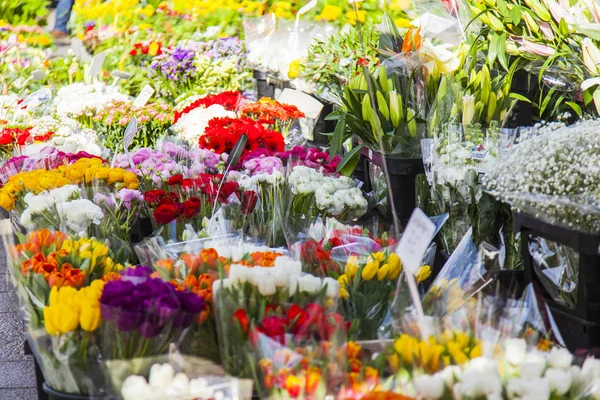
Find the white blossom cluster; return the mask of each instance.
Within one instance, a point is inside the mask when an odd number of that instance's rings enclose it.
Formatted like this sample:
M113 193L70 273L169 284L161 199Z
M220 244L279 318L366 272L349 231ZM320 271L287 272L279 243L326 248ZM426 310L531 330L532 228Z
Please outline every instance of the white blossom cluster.
M24 155L33 155L37 154L45 147L53 147L60 151L67 153L76 153L83 151L96 156L102 156L104 149L97 143L101 142L96 132L91 129L83 128L79 122L73 119L63 115L57 115L53 116L45 116L38 119L34 122L31 132L31 137L43 136L50 132L54 133L49 140L40 143L36 143L25 146L22 150Z
M306 274L302 274L302 265L300 261L294 260L287 256L280 256L275 258L274 267L249 267L239 264L231 264L228 277L221 281L216 281L213 285L213 290L217 290L222 284L224 288L234 287L242 284L248 283L257 288L259 293L263 296L273 296L277 291L277 289L287 289L287 293L291 298L296 292L315 294L325 288L327 297L334 298L338 296L340 288L340 284L333 278L321 278Z
M417 395L426 400L435 400L443 398L451 398L456 400L471 399L502 400L542 400L576 398L581 398L589 394L592 399L600 399L600 361L592 358L586 360L582 367L572 364L573 356L567 349L555 348L548 352L543 352L536 350L527 351L527 345L524 339L508 339L504 344L504 351L501 369L498 360L482 357L471 360L461 367L449 366L434 375L423 375L415 378L413 382Z
M600 121L588 120L569 127L554 124L546 128L537 129L536 134L514 146L512 152L497 163L494 168L484 179L484 188L494 195L510 203L518 210L530 213L536 217L585 230L597 230L600 226L600 187L598 183L600 176L600 144L598 132L600 128Z
M100 207L89 200L85 199L81 199L81 191L77 185L66 185L59 188L43 192L37 195L29 193L23 198L27 206L21 215L20 223L27 229L35 229L41 225L45 225L43 221L53 221L57 215L58 219L58 223L64 223L69 230L75 233L79 233L86 230L92 224L99 224L104 215ZM53 226L56 230L61 226Z
M226 110L222 105L214 104L207 108L201 107L196 108L185 114L171 128L176 135L178 139L183 140L189 145L197 148L200 137L204 135L205 130L210 120L214 118L225 117L235 118L236 116L234 112Z
M169 364L155 364L151 367L148 382L144 377L135 375L128 377L124 382L121 391L124 400L207 400L211 399L226 400L236 399L240 398L238 391L239 380L235 378L221 377L203 377L191 379L184 373L176 373L173 367Z
M119 88L108 85L101 82L87 84L79 82L62 87L58 92L55 100L56 112L59 114L69 115L74 117L85 116L92 116L114 101L130 101L129 96L119 92Z
M324 210L331 215L335 216L341 214L349 209L359 211L354 214L359 214L366 212L368 204L361 191L357 186L355 181L348 177L344 176L337 177L327 176L317 170L304 166L295 166L288 178L288 182L290 186L292 193L296 195L309 195L314 194L317 206L320 210Z

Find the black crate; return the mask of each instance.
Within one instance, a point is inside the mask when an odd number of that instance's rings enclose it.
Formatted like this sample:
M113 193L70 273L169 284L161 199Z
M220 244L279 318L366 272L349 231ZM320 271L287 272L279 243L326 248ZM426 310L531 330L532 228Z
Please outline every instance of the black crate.
M600 257L598 253L600 242L600 235L582 232L570 228L552 224L543 221L530 215L521 213L514 213L514 224L515 232L521 232L521 251L524 262L525 283L541 282L534 270L532 257L529 248L530 240L534 237L546 239L571 248L579 254L578 276L577 280L578 284L575 308L571 308L560 304L540 285L544 297L553 303L553 307L560 311L589 322L600 323L600 272Z
M269 83L268 74L265 72L257 70L253 70L253 76L254 88L257 99L264 97L274 98L274 89Z
M570 351L574 352L583 350L587 354L590 349L594 349L600 347L600 323L588 321L571 314L573 313L569 310L565 311L564 307L559 304L552 301L547 301L553 317L566 346Z
M393 201L398 219L404 227L417 204L417 176L424 173L424 167L422 158L393 158L368 149L362 149L361 152L364 161L365 181L367 187L372 187L370 180L369 165L373 164L383 169L384 162L387 167L390 180L388 190L388 210L391 214L391 204Z

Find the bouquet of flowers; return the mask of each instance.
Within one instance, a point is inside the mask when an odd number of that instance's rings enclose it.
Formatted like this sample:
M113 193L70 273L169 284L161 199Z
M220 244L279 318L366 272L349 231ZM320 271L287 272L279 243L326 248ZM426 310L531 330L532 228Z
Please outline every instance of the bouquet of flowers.
M57 113L67 115L79 120L86 126L91 127L93 123L93 116L100 111L111 104L114 101L129 101L129 97L119 92L119 88L115 86L110 86L100 82L90 84L80 83L74 83L60 88L56 94L55 103Z
M305 116L296 106L279 103L275 100L268 98L261 98L258 102L252 103L250 102L243 105L240 111L242 116L246 116L256 120L277 132L281 132L284 137L287 137L294 121Z
M203 42L192 42L172 48L164 49L162 54L154 57L149 67L152 75L160 79L162 90L165 94L175 98L193 89L208 92L235 90L241 89L241 85L246 78L246 74L243 70L243 55L241 43L237 38L225 38L217 41Z
M30 132L31 128L15 127L5 127L0 130L0 154L2 154L2 158L5 159L9 158L13 153L15 149L25 145L28 141L30 137L31 133Z
M129 51L129 55L133 60L135 64L143 67L147 64L151 63L153 57L162 54L162 44L158 41L151 40L149 41L139 42L134 44L132 49Z
M231 264L228 277L217 280L213 285L213 292L215 297L217 324L220 339L221 356L223 365L228 372L237 376L256 377L256 371L243 355L250 351L251 337L251 324L258 329L268 333L278 340L284 340L286 328L293 329L284 317L276 317L279 307L294 304L301 309L311 304L328 314L335 310L327 306L328 300L337 298L339 291L339 284L334 279L328 278L323 279L308 275L301 275L302 264L285 256L278 256L271 267L250 267L240 264ZM292 316L288 321L295 321ZM276 311L272 315L269 310ZM343 319L339 315L338 322Z
M176 290L170 283L151 277L151 268L140 266L127 269L120 274L120 278L106 283L99 299L103 322L98 333L100 353L108 380L116 392L120 393L122 383L127 376L134 374L146 375L154 357L166 355L170 343L177 342L205 307L203 300L194 293L186 290Z
M173 124L173 116L170 106L164 103L151 103L138 108L134 108L132 103L123 101L113 101L112 103L98 112L93 118L95 128L105 136L104 142L106 147L114 151L119 143L122 139L126 128L134 115L141 131L135 135L131 143L133 148L140 147L153 147L159 138L165 135L167 128Z
M102 320L99 301L104 284L102 279L118 270L121 266L115 264L110 255L110 249L96 239L70 239L63 233L41 229L33 232L26 236L19 236L19 243L8 248L11 275L15 284L28 326L28 339L47 382L54 390L77 394L87 393L93 389L92 381L94 357L89 348L96 342L96 332Z

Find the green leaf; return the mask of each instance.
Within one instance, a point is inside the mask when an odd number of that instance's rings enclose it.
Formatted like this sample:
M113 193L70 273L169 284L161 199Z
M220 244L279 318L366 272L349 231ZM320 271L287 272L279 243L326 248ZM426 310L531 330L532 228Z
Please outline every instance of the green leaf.
M524 96L517 93L510 93L509 97L517 100L526 102L531 104L532 102L531 100Z
M393 20L388 13L384 14L380 30L379 48L380 58L384 60L389 58L395 54L402 52L403 40Z
M550 89L544 98L540 107L540 114L539 112L540 117L543 116L544 113L551 100L554 93L555 93L556 89L554 87Z
M559 30L561 34L563 37L567 37L569 34L569 29L567 24L565 20L563 19L561 19L559 25Z
M593 93L593 98L594 104L598 113L600 114L600 90L598 87Z
M330 147L330 152L331 158L337 154L341 151L344 138L344 134L346 126L346 112L340 118L337 123L331 140Z
M574 102L573 102L567 101L569 102L565 102L565 104L569 105L577 114L580 118L582 114L582 110L580 105Z
M497 57L500 63L505 70L508 70L508 64L506 54L506 42L507 38L506 33L503 33L499 38L497 42Z
M491 67L494 63L496 59L497 55L498 45L497 43L500 37L500 36L494 33L493 32L491 40L489 43L488 47L487 62Z
M359 153L361 149L365 147L365 143L361 143L346 154L338 166L336 172L344 174L345 176L349 176L351 174L358 163L359 159Z
M517 5L512 8L511 13L512 21L514 25L519 25L521 21L521 17L522 9L520 5Z

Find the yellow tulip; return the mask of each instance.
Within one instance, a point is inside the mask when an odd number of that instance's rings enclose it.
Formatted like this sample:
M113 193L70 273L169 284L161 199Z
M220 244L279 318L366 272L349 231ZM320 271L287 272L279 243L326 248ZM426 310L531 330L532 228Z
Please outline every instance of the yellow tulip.
M379 263L375 261L373 261L366 264L361 273L362 278L366 280L370 280L374 278L378 271Z
M345 276L346 274L349 278L353 278L356 276L358 269L358 258L355 256L350 256L347 261L345 269Z
M431 274L431 267L428 265L426 265L421 267L415 276L415 280L416 279L418 283L422 282L428 278Z
M349 278L347 275L343 274L344 275L339 276L337 280L339 284L343 287L347 286L347 285L349 282Z
M469 354L469 357L472 359L476 358L481 357L482 353L482 349L480 343L472 348Z
M340 7L332 5L325 5L322 11L316 18L317 20L334 21L338 19L341 15L342 14L342 10Z
M340 294L339 292L340 297L344 299L348 299L350 296L349 297L349 292L343 287L340 288Z
M378 270L377 275L377 279L380 281L387 277L389 270L389 265L387 264L385 264Z
M45 307L43 311L46 330L51 335L65 334L77 329L79 325L79 312L78 308L70 307L64 304L54 305Z
M373 259L380 263L384 261L385 259L385 254L382 252L378 252L376 253L372 253L371 256Z
M388 357L388 363L392 369L393 371L397 371L399 367L400 361L398 354L392 354L392 355Z
M454 336L454 339L458 345L462 348L463 348L467 347L469 343L469 339L468 335L463 332L456 332Z
M101 321L101 312L99 300L94 300L86 298L82 301L81 306L81 312L79 318L79 322L83 330L88 331L93 331L97 329L100 325Z

